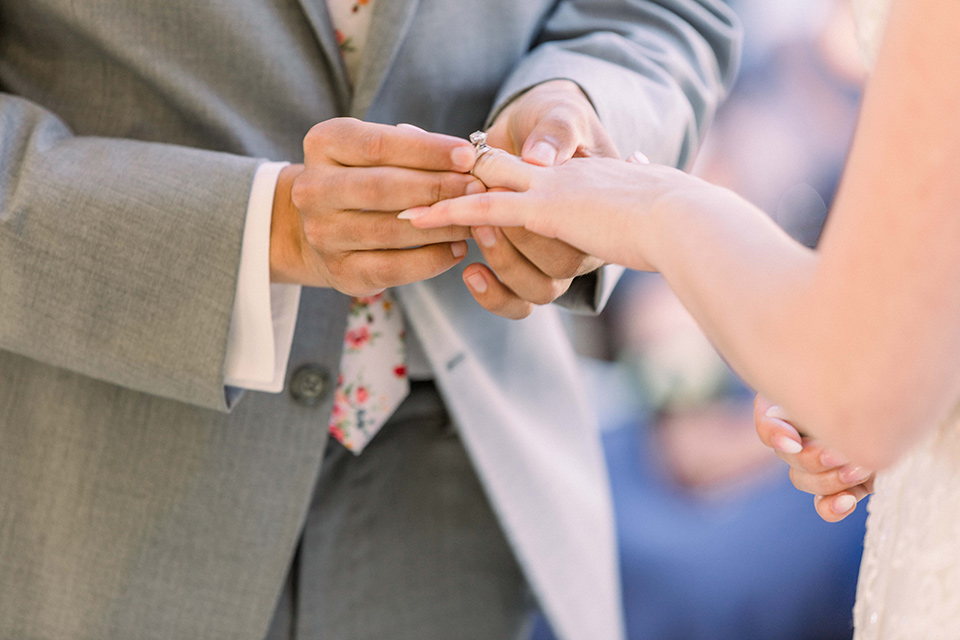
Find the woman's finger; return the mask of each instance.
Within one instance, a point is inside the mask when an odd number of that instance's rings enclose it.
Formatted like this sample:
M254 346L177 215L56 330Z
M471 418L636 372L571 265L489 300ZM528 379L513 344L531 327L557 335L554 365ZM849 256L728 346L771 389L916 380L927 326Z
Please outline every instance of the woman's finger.
M854 487L859 486L872 479L873 473L867 468L848 465L843 467L819 473L811 473L795 468L790 468L790 478L795 487L802 491L816 495L829 495L849 490Z
M828 522L833 523L841 521L854 512L858 503L871 493L864 485L859 485L846 491L835 494L823 496L815 496L814 502L816 511L821 518Z
M443 201L428 207L417 207L401 212L397 217L403 220L408 220L417 228L426 229L458 224L462 226L524 226L530 212L527 200L522 193L504 192L489 193L468 196ZM452 223L453 220L467 221L462 223Z
M761 441L767 446L778 452L789 455L799 454L803 448L802 438L796 428L788 422L777 416L777 407L761 396L757 395L754 402L754 418L756 430Z
M783 408L758 395L754 404L754 417L757 433L763 443L776 451L778 456L793 467L798 468L810 473L819 473L846 465L849 461L843 456L817 440L803 437L791 421L790 417Z
M524 191L528 189L535 173L542 169L524 161L518 157L499 149L490 149L478 157L471 173L489 188L500 188L512 191Z

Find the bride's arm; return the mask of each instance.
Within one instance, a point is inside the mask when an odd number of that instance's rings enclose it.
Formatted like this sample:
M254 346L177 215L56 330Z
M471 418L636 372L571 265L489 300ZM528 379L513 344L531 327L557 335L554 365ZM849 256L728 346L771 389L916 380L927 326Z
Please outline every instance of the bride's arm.
M486 175L482 158L475 172L489 185L510 187L523 193L485 194L413 212L417 226L447 223L521 224L538 233L557 236L597 256L634 267L659 269L723 354L746 380L785 407L802 425L861 464L879 468L890 463L960 398L960 34L960 3L950 0L897 0L894 5L877 69L868 87L853 150L819 250L814 254L793 242L755 208L733 194L668 169L597 160L573 161L557 169L518 167L500 157L491 157Z
M895 1L877 68L866 93L860 122L848 166L818 254L812 259L773 256L770 251L788 250L769 233L770 244L753 237L744 213L727 219L694 215L686 225L709 224L721 240L686 233L677 223L662 227L674 250L661 252L659 267L736 368L772 398L781 402L798 421L857 461L877 469L889 463L926 429L942 417L960 397L960 42L955 28L960 22L960 2L932 0Z

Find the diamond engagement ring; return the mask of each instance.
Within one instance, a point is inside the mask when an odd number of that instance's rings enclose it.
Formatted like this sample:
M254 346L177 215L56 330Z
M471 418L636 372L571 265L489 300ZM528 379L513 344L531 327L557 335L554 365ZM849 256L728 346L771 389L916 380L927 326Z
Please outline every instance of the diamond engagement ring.
M485 153L493 149L487 143L487 134L482 131L476 131L469 135L469 140L474 146L478 158Z

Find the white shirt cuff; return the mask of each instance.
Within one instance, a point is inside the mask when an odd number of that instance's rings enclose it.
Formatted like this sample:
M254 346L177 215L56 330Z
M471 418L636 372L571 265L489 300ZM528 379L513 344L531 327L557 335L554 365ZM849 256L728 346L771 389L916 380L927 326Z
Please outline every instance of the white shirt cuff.
M265 163L259 167L254 177L246 216L235 302L228 338L223 380L227 386L276 393L282 391L296 323L301 291L300 285L274 284L270 282L270 232L274 197L279 174L288 163Z

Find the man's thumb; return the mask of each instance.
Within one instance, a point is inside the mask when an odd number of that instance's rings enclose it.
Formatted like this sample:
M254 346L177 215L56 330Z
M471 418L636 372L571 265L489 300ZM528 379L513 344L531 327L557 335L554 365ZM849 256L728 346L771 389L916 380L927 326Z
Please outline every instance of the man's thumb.
M561 164L572 158L578 149L580 140L573 124L567 118L552 116L540 121L527 138L521 152L521 156L524 161L537 165L547 167Z

